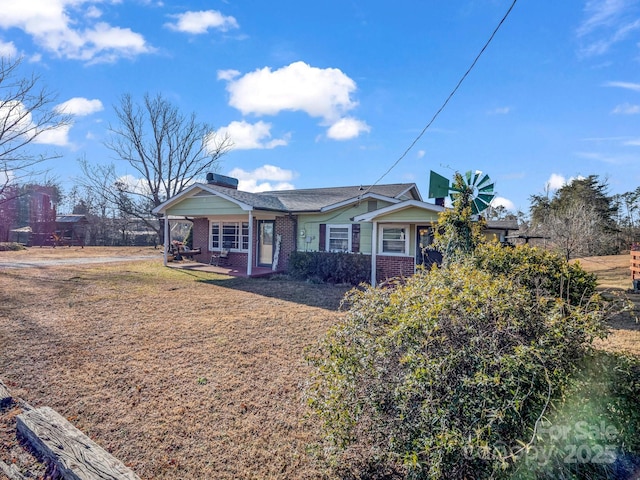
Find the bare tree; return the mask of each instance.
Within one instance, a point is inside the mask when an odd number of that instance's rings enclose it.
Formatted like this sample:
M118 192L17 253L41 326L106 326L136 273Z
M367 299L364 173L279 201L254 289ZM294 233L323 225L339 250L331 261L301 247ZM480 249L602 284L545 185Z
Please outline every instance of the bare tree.
M0 57L0 201L9 200L4 193L9 192L8 186L31 182L29 178L38 172L33 169L46 160L59 157L59 155L35 152L27 147L48 132L68 126L71 120L70 116L52 107L57 97L44 88L40 87L40 79L37 75L23 76L19 74L21 59L14 60Z
M91 165L85 159L81 164L85 177L84 181L92 186L97 194L105 196L116 206L123 215L136 217L157 232L159 238L163 240L163 224L152 219L150 213L153 208L184 190L195 179L215 170L220 159L232 147L228 137L219 138L209 125L197 121L194 113L187 117L180 113L178 108L160 94L155 96L145 95L142 104L134 103L130 95L125 94L114 108L119 124L108 126L112 137L104 144L135 171L135 177L122 175L114 165Z
M555 210L550 212L544 224L544 231L548 236L550 244L568 260L577 257L598 255L602 250L605 239L599 215L594 207L577 202L561 210Z

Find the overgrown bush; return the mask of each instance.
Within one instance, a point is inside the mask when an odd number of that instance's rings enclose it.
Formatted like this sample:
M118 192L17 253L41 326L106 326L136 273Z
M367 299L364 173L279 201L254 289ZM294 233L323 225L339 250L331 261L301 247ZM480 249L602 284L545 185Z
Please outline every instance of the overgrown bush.
M472 478L509 477L518 460L534 442L536 429L556 399L560 398L577 366L582 361L594 337L604 336L604 304L593 292L594 282L579 266L568 266L556 258L530 249L486 250L473 259L415 276L396 288L353 290L346 299L349 309L344 321L333 329L307 356L315 370L308 392L309 405L322 424L326 440L318 447L337 475L347 478Z
M580 305L586 303L596 291L597 281L596 275L585 271L577 262L569 263L561 256L550 251L525 245L514 248L504 248L497 244L483 243L476 248L473 257L474 264L479 268L501 278L509 278L517 284L525 287L534 295L551 299L561 298L571 305Z
M293 278L317 282L357 285L361 283L370 281L371 273L370 257L358 254L321 252L301 252L293 251L289 258L289 273Z

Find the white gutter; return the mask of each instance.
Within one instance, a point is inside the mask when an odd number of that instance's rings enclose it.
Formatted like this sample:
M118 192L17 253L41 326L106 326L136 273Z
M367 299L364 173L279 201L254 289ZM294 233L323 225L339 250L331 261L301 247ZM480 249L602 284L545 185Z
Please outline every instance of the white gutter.
M253 238L253 214L251 209L249 212L249 246L247 258L247 276L251 276L252 272L253 252L254 245Z
M378 225L377 221L374 221L373 224L372 238L371 253L371 287L375 287L377 282L376 277L376 264L377 232L377 225Z

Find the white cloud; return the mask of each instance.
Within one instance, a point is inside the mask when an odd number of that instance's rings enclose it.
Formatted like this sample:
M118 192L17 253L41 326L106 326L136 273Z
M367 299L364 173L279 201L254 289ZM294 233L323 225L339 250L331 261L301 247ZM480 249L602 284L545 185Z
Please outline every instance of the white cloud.
M426 155L426 151L424 150L419 150L416 155L417 158L422 158Z
M229 104L244 114L267 115L275 115L282 111L302 111L313 117L319 117L332 123L358 104L350 98L356 88L355 82L338 69L331 68L323 69L312 67L303 62L296 62L274 71L267 67L248 73L236 80L229 81L227 89L231 96Z
M239 76L238 72L232 70L218 71L218 78L227 81L227 90L230 94L229 104L246 115L276 115L283 111L301 111L312 117L321 119L323 125L329 125L328 138L337 139L351 138L369 130L365 122L349 117L345 117L346 113L357 106L357 102L350 97L356 90L356 83L339 69L331 68L324 69L313 67L300 61L276 70L267 67Z
M626 141L622 144L625 146L640 146L640 138L636 139L634 139Z
M85 14L87 18L100 18L102 15L102 11L95 6L91 6L87 9L86 14Z
M491 201L491 206L495 208L496 207L501 206L510 211L516 211L516 207L514 203L510 200L506 198L497 196Z
M640 113L640 105L633 105L628 103L624 103L616 106L611 113L616 114L620 114L631 115Z
M58 146L69 146L70 144L68 136L71 126L70 124L66 124L58 127L49 129L49 130L42 131L33 139L34 143Z
M358 137L363 132L370 132L370 127L365 122L349 117L345 117L335 122L327 131L327 137L336 140L346 140Z
M136 177L130 174L126 174L117 178L115 184L120 186L125 191L139 194L144 195L149 195L149 190L148 183L142 178Z
M545 185L546 189L554 191L559 189L567 183L565 177L559 174L552 173L550 177L547 181Z
M11 101L0 102L0 124L4 126L3 130L8 133L7 137L25 134L31 136L35 128L35 126L32 121L32 115L24 106L21 102L13 100Z
M586 56L602 55L608 52L612 46L627 39L634 32L640 30L640 20L633 9L634 3L627 0L589 0L584 9L585 19L576 31L577 38L584 42L580 52Z
M7 137L13 136L30 138L34 144L42 144L60 146L70 146L68 135L72 125L68 124L48 129L38 128L33 121L32 114L26 110L23 104L17 101L4 102L0 106L0 124L5 125L5 132L8 133Z
M101 101L97 99L91 100L80 97L75 97L54 107L59 112L79 116L85 116L103 110L103 105Z
M219 80L223 80L228 81L232 80L240 75L240 72L236 70L230 69L228 70L219 70L217 73L217 79Z
M282 138L276 139L271 139L271 124L260 121L254 124L249 123L245 121L233 121L228 126L219 128L217 132L218 137L227 135L233 143L233 148L241 150L252 149L271 149L280 146L286 146L290 137L289 133Z
M563 175L552 173L549 179L545 184L546 189L550 191L554 191L559 189L566 185L571 184L575 180L582 180L586 178L581 175L575 177L571 177L567 180Z
M190 11L180 14L169 16L177 20L173 23L166 23L165 26L171 30L195 34L205 34L211 27L223 31L239 27L235 18L231 16L225 16L218 11L212 10L206 11Z
M0 41L0 57L12 58L16 58L18 53L17 49L15 45L12 41L4 42Z
M640 92L640 83L625 82L617 81L611 81L606 83L605 82L604 86L609 87L616 87Z
M114 27L102 22L95 22L102 14L95 5L107 1L118 4L120 0L30 0L26 2L18 2L14 0L0 0L0 27L7 30L13 28L20 29L33 38L34 42L44 49L58 56L62 57L90 62L114 61L122 57L132 57L140 54L152 52L153 48L148 45L142 35L127 28Z
M499 107L492 110L488 112L488 114L493 115L505 115L510 113L511 111L511 107L507 106L503 107Z
M296 176L295 172L275 166L266 164L252 171L248 172L240 168L236 168L229 172L229 176L239 179L238 189L244 191L257 192L295 189L294 185L290 183Z

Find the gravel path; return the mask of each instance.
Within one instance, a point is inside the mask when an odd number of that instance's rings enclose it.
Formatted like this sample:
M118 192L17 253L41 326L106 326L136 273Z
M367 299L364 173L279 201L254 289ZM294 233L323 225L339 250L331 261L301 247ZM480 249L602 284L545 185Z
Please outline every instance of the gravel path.
M0 261L0 269L5 268L37 268L49 266L59 266L70 265L87 264L106 263L132 261L155 259L162 260L161 254L156 254L152 255L124 256L81 257L75 258L43 259L15 259L11 261Z

